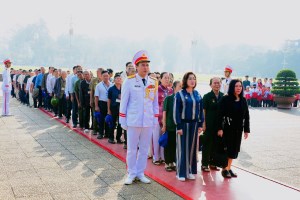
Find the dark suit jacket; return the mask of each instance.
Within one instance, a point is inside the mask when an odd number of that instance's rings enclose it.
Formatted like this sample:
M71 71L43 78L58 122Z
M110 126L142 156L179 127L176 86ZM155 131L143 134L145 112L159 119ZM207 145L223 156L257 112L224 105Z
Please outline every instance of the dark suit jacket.
M248 106L245 98L241 98L241 112L234 112L235 97L230 96L226 95L221 100L219 104L218 111L218 130L237 131L235 130L239 131L250 132L250 122Z
M47 77L49 74L50 73L45 73L42 80L41 86L42 90L46 90L45 91L47 90L46 85Z

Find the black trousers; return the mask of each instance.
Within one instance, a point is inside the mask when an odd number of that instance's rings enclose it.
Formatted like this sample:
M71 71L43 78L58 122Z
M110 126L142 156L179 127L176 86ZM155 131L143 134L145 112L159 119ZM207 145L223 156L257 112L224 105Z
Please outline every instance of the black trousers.
M67 119L70 119L72 107L71 96L71 94L69 94L69 99L67 100L66 98L66 111L65 115Z
M63 113L65 116L66 110L66 103L67 105L65 95L63 95L63 97L59 99L58 108L58 113L59 117L62 117Z
M89 129L90 127L90 120L92 111L92 107L91 109L90 105L88 105L83 108L83 113L84 127L85 129Z
M103 101L99 101L98 104L100 111L101 115L101 119L99 124L98 122L99 130L99 134L102 135L108 136L109 134L109 127L105 125L105 118L107 115L107 102Z
M117 129L116 140L119 141L121 140L122 132L123 128L122 130L120 123L117 123L119 118L119 109L111 109L113 121L113 127L109 129L109 139L114 140L114 133L115 129Z
M167 145L164 149L164 151L165 163L168 164L175 163L176 161L176 133L177 135L176 131L168 131L167 129L168 135L168 141Z
M29 107L29 92L25 94L27 95L25 96L26 100L26 103Z
M14 86L12 84L12 88L11 93L12 98L15 98L16 97L15 90Z
M203 142L202 140L203 147L202 145L202 166L207 166L209 165L211 160L211 156L213 155L214 149L214 142L215 138L214 133L215 135L217 134L211 131L205 131L201 138L202 138Z
M83 128L84 126L84 108L81 106L82 107L78 108L79 124L80 128ZM92 111L92 108L91 109Z
M33 98L34 106L34 108L37 108L37 104L38 98L36 97L37 98Z
M72 109L72 121L74 125L77 125L78 123L78 104L76 98L75 93L71 93L73 94L70 94L71 97L71 95L73 96Z

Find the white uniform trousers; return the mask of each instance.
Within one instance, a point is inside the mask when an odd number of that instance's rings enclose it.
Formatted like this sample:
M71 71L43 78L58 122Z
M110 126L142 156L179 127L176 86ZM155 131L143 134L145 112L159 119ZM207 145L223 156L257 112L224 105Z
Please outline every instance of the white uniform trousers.
M159 142L159 138L161 135L162 134L160 125L158 124L156 124L153 130L152 141L153 139L153 161L156 162L154 161L159 161L161 158L161 160L165 160L164 157L164 148L160 146L158 140Z
M153 142L151 139L148 152L148 158L152 158L153 156ZM151 137L152 139L152 135L151 133Z
M29 92L29 105L32 106L33 106L34 102L33 101L32 94L33 93Z
M128 176L131 178L139 177L143 177L144 175L144 170L146 169L147 163L147 155L150 143L152 130L153 130L153 127L128 127L127 132L127 159L126 157L127 162Z
M11 92L10 90L8 91L3 91L3 98L2 111L2 115L8 115L10 114L9 105Z

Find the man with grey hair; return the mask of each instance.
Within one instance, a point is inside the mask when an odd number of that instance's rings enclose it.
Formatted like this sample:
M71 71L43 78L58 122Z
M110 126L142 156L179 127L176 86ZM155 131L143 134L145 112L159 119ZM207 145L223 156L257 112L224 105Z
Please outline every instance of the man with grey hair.
M90 128L90 123L89 125L92 109L92 108L90 105L90 89L91 77L90 72L86 71L83 72L84 80L81 81L80 86L81 94L81 98L80 102L83 109L84 128L85 128L84 132L87 133L88 133Z
M65 93L66 85L66 79L67 75L66 71L62 71L61 73L61 77L56 79L54 89L54 96L58 98L59 99L58 110L58 115L59 119L62 119L62 115L66 113L66 97Z
M220 91L221 86L221 82L220 78L216 77L214 77L210 79L210 86L212 90L203 96L203 111L204 115L203 130L204 132L202 136L201 135L201 140L203 140L202 155L202 163L201 170L205 172L209 172L211 170L209 169L217 170L217 168L212 161L212 156L214 151L216 150L212 148L215 147L214 142L216 141L217 137L217 115L218 104L224 94Z

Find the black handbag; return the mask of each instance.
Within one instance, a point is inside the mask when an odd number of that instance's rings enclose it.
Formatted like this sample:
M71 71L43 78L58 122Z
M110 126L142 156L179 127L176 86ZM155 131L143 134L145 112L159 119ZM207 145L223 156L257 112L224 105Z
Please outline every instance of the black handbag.
M228 163L227 148L224 143L223 138L219 137L216 138L215 148L213 152L211 157L210 164L218 167L223 168L227 167Z

